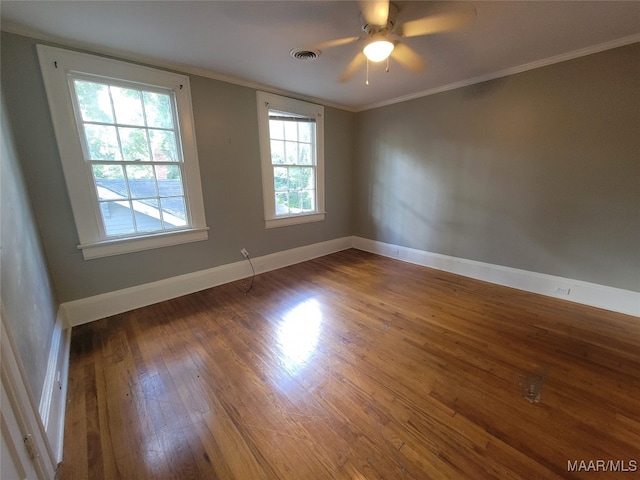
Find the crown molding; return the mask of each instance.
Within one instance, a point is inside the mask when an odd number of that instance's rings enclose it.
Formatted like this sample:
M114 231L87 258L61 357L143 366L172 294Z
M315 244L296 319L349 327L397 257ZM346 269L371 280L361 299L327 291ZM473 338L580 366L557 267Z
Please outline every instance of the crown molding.
M118 49L113 49L94 44L79 42L69 39L46 34L37 30L4 21L0 26L0 30L71 48L153 66L179 72L203 77L236 85L302 100L356 113L391 105L440 93L520 73L635 43L640 42L640 33L628 36L554 56L529 62L521 65L464 80L406 95L362 106L349 106L328 101L324 99L303 95L245 79L219 73L211 70L189 65L165 61L157 58L134 54L130 52Z
M500 71L475 77L465 80L429 89L419 92L363 106L357 109L358 112L395 104L436 94L508 76L566 61L571 60L596 53L640 42L640 33L629 36L554 56L538 60L517 66L508 68Z
M0 26L0 30L9 33L29 37L41 41L50 43L62 48L69 48L87 53L91 53L142 64L153 67L160 68L180 73L199 76L240 86L310 102L325 106L353 112L357 111L355 107L339 104L315 97L304 95L246 79L223 74L207 69L190 65L167 61L154 57L136 54L124 50L105 47L100 45L90 43L80 42L66 38L47 34L37 30L4 21Z

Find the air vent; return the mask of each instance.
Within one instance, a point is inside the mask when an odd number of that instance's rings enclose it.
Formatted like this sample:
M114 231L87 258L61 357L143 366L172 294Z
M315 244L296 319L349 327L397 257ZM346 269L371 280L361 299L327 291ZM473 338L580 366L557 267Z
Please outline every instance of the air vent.
M320 54L319 50L298 49L294 49L290 51L290 55L295 58L299 60L312 61L318 58Z

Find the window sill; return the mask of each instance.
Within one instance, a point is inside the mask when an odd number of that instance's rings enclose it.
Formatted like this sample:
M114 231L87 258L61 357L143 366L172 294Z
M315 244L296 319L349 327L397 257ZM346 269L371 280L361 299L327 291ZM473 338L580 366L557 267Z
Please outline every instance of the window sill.
M148 235L141 237L128 238L109 240L88 244L77 245L82 251L85 260L135 252L140 251L187 243L206 240L208 239L208 227L172 232Z
M293 225L300 224L322 221L325 219L325 212L319 213L300 215L294 215L283 217L279 217L265 220L265 225L267 229Z

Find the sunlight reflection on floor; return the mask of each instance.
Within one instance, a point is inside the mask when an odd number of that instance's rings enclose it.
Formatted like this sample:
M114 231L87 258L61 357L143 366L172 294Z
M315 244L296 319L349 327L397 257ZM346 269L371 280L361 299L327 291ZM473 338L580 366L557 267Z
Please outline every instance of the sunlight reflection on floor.
M322 317L319 302L315 299L309 299L299 304L288 312L284 317L278 328L278 333L279 345L282 351L285 368L293 375L297 375L306 364L306 362L313 353L317 346L321 329Z

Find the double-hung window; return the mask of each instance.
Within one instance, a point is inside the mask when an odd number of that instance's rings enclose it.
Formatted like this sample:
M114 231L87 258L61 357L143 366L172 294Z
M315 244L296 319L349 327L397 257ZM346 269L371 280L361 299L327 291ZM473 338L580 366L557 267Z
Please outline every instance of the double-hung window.
M324 220L324 119L322 106L262 92L257 93L265 218L267 228Z
M38 51L68 189L84 258L92 258L200 240L207 238L193 125L188 77L109 59L40 45Z

